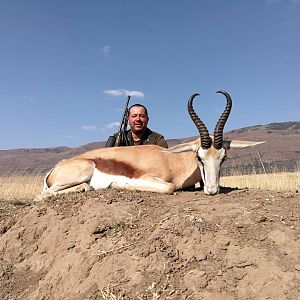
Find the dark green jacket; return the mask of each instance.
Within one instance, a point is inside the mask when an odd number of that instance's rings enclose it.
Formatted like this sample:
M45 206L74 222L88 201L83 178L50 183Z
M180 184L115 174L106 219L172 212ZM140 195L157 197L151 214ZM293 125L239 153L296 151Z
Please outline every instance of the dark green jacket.
M142 137L141 141L135 143L132 137L131 130L129 130L127 131L127 135L128 145L130 146L143 145L152 144L160 146L166 148L168 148L168 145L166 141L162 135L147 128L143 136ZM110 147L109 143L107 141L106 147ZM115 139L116 138L118 134L116 132L114 135ZM119 145L122 146L126 146L126 144L124 145Z

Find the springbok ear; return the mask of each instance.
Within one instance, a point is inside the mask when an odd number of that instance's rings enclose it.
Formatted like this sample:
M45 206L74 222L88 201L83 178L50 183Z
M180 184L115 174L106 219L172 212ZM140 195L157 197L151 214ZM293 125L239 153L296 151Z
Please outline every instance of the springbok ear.
M164 150L165 151L167 152L178 153L191 151L196 152L199 148L201 146L200 139L197 139L197 140L187 143L180 144L169 148Z
M252 147L261 144L265 143L265 141L255 142L257 141L253 141L235 140L224 140L223 143L223 147L226 149L237 149L241 148Z

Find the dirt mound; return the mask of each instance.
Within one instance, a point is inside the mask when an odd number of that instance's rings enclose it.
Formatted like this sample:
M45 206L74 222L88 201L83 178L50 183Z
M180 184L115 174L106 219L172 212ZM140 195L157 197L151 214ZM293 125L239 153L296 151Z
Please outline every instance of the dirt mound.
M58 196L37 204L27 201L14 203L0 202L0 299L155 299L300 299L300 245L299 241L300 229L300 195L296 193L281 193L257 190L241 190L223 189L223 193L212 197L206 196L202 191L180 192L170 195L162 195L153 193L107 190Z

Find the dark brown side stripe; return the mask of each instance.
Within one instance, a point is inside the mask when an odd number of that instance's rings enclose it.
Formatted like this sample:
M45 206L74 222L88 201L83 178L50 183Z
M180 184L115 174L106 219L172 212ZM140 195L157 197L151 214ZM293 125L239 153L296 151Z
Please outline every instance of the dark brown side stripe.
M144 174L142 171L135 168L131 165L127 164L126 163L111 159L104 159L98 158L96 159L92 159L92 160L95 164L97 169L100 171L110 175L117 175L124 176L130 178L138 178Z

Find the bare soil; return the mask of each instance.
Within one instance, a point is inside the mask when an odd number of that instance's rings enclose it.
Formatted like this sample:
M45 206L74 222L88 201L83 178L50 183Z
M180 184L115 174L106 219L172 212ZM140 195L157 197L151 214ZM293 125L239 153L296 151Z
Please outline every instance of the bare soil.
M178 192L173 195L164 195L153 193L107 190L56 196L46 201L35 203L30 200L15 202L0 201L0 300L25 299L91 299L218 299L300 299L300 196L298 192L286 193L261 190L223 188L221 194L210 197L199 191Z

